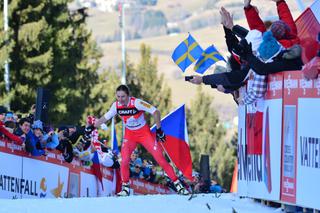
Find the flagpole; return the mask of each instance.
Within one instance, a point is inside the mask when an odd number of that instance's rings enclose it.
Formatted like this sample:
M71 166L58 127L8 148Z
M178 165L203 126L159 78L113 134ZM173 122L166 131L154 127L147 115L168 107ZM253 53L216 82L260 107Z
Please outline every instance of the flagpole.
M8 43L8 0L4 0L3 14L4 20L4 28L5 40L6 46ZM10 78L9 63L9 59L7 58L6 57L4 67L5 71L4 73L5 89L7 93L7 95L9 95L10 89ZM9 100L6 104L9 109L10 109L10 102Z
M176 171L180 171L176 165L175 165L173 161L169 155L167 151L163 145L163 142L159 142L155 141L158 143L160 143L160 144L162 148L165 153L165 154L169 159L172 165Z
M111 141L110 146L112 151L114 147L113 147L114 133L114 127L115 129L114 122L114 118L113 116L111 123L111 139L110 143Z

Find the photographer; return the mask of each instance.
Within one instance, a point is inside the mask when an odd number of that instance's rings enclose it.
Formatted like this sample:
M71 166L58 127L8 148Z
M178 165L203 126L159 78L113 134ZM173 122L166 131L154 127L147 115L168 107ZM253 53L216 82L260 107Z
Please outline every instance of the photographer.
M63 156L65 161L69 163L71 163L73 159L73 148L71 142L68 138L69 134L69 131L67 127L65 126L60 126L58 130L58 135L59 143L57 147L55 148L61 152Z
M46 145L46 148L51 149L56 149L56 148L59 144L59 138L57 133L55 133L54 129L51 127L47 127L46 131L45 129L45 134L43 136L42 140L45 141Z

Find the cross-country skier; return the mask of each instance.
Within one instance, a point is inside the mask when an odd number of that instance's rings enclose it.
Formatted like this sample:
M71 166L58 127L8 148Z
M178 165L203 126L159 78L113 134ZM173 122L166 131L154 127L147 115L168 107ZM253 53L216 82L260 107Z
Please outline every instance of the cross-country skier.
M125 130L121 152L122 161L120 166L122 179L122 191L117 194L119 196L127 196L130 194L129 175L129 168L130 156L136 147L138 143L144 146L149 153L151 153L154 158L167 174L174 183L178 193L183 195L187 195L190 193L183 187L170 164L168 163L163 155L163 147L157 142L164 143L167 138L161 128L160 111L153 106L146 102L137 98L129 96L129 88L125 85L120 85L116 90L116 97L117 101L113 103L108 112L95 122L95 127L98 127L118 114L122 119L125 125ZM157 127L156 132L156 140L151 134L149 125L146 122L144 114L146 112L152 114Z

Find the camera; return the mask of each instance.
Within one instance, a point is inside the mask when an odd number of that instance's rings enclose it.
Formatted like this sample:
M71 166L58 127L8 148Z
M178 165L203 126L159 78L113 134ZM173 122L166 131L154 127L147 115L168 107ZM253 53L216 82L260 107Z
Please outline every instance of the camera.
M185 76L185 81L189 81L194 78L192 77L194 76Z

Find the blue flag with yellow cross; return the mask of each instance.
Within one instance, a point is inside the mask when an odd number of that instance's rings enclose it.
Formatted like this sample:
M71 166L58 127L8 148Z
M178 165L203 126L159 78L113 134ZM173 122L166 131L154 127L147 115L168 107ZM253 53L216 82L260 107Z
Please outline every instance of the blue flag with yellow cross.
M218 61L222 60L225 61L225 60L223 57L213 45L211 45L204 51L196 63L194 69L197 73L202 74L212 65Z
M203 50L196 40L189 34L188 38L187 38L177 46L172 55L172 58L175 63L180 67L183 72L184 72L187 67L188 67L200 57L203 52Z

